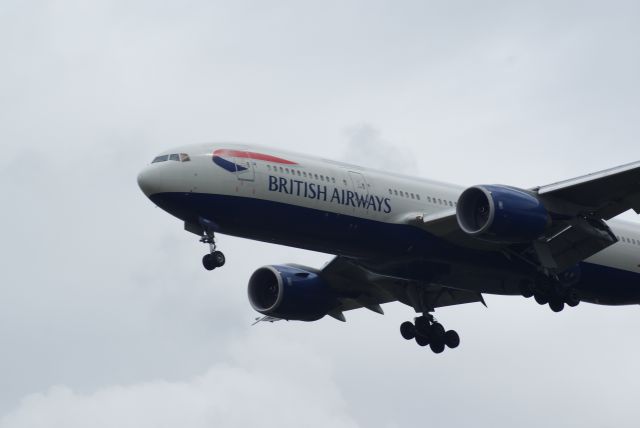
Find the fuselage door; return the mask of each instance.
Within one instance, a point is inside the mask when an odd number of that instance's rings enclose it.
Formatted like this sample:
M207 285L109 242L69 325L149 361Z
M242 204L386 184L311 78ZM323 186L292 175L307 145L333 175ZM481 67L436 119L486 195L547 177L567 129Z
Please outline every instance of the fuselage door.
M234 157L234 162L236 165L236 175L238 179L242 181L255 181L255 171L254 166L252 161L249 157L249 153L243 152L243 157Z
M368 196L369 191L367 183L363 175L359 172L349 171L349 175L353 185L355 192L362 196Z

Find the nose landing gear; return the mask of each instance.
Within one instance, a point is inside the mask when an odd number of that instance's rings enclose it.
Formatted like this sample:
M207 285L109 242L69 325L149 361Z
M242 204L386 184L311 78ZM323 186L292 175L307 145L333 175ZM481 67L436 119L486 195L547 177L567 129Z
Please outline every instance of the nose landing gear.
M205 231L200 241L201 242L209 245L210 253L203 256L202 263L205 269L210 271L223 266L226 261L224 254L220 251L216 251L215 236L213 232Z
M415 318L415 324L409 321L403 323L400 327L400 332L404 339L409 340L415 339L417 344L424 347L428 345L434 353L439 354L443 352L446 346L452 349L459 347L460 342L460 338L458 334L455 330L450 330L446 331L442 324L438 323L431 314L426 313L422 316Z

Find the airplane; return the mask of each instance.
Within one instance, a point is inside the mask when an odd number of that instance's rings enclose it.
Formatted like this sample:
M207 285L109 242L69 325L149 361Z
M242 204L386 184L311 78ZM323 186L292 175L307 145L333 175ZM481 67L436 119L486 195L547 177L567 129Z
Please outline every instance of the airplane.
M205 269L212 270L225 265L225 255L217 248L214 234L218 233L336 255L323 269L287 264L260 267L248 279L248 296L251 306L262 315L257 321L295 320L316 321L327 315L344 322L345 312L363 307L383 315L382 304L398 301L413 308L417 316L399 326L402 337L439 354L461 343L456 330L447 330L432 314L437 308L468 303L485 303L483 294L523 296L558 312L583 302L604 305L640 305L640 228L636 224L613 218L631 209L640 214L640 161L560 182L526 189L496 184L465 187L356 166L330 160L251 145L219 143L189 145L160 153L138 176L139 187L154 204L183 221L185 230L198 236L210 248L201 261Z

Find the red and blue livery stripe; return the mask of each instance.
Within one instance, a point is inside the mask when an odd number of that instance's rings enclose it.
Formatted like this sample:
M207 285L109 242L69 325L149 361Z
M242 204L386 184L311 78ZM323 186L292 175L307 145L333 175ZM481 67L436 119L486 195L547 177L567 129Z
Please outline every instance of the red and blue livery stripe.
M229 149L218 149L213 152L213 162L217 165L226 170L233 173L240 172L247 170L247 167L236 163L232 160L237 159L245 159L258 160L273 163L288 165L297 165L297 163L281 158L270 155L260 153L237 150Z

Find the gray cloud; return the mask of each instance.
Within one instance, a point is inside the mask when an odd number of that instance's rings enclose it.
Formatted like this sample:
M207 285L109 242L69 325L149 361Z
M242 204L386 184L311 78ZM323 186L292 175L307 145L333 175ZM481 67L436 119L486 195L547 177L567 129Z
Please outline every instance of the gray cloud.
M307 3L98 1L23 2L8 0L0 17L0 46L6 57L0 72L0 190L4 198L0 214L0 411L7 426L62 418L104 415L104 426L122 425L107 414L126 406L141 424L158 422L142 413L151 406L186 422L217 417L230 426L245 426L212 410L221 390L216 382L231 390L228 415L255 416L264 410L252 393L269 383L265 404L274 405L277 396L294 399L295 407L321 421L377 427L433 425L464 426L539 425L636 426L634 409L637 309L584 306L556 315L526 299L487 296L489 310L473 305L437 311L444 324L461 332L463 343L459 350L436 357L399 338L398 325L414 314L400 304L385 305L385 318L368 312L349 313L347 325L328 319L313 323L279 323L248 328L254 314L246 301L246 281L253 269L268 263L295 262L320 267L330 256L221 236L229 264L214 274L202 271L198 261L205 249L175 220L148 202L134 184L137 171L158 152L170 146L206 140L244 140L348 161L357 164L415 168L416 175L465 184L500 182L524 186L537 185L640 159L637 116L639 103L638 5L633 2L542 2L530 5L495 2L489 4L367 1ZM164 404L173 398L196 401L173 407Z
M302 346L283 342L274 337L269 339L252 337L253 344L237 343L231 347L226 363L213 366L202 375L180 382L156 381L124 386L112 386L87 394L79 394L64 386L51 387L47 392L26 396L18 408L0 419L0 427L7 428L38 427L84 427L87 423L103 427L127 426L146 427L169 427L186 425L192 427L226 427L278 425L284 427L357 427L355 421L348 415L345 403L332 377L331 370L324 361ZM265 350L259 354L252 352L256 347Z
M373 168L393 171L408 175L416 173L417 167L416 162L411 153L400 150L397 150L398 145L385 140L381 137L380 132L370 125L366 124L354 126L345 131L348 138L344 156L345 161L350 162L354 159L358 159L359 164Z

